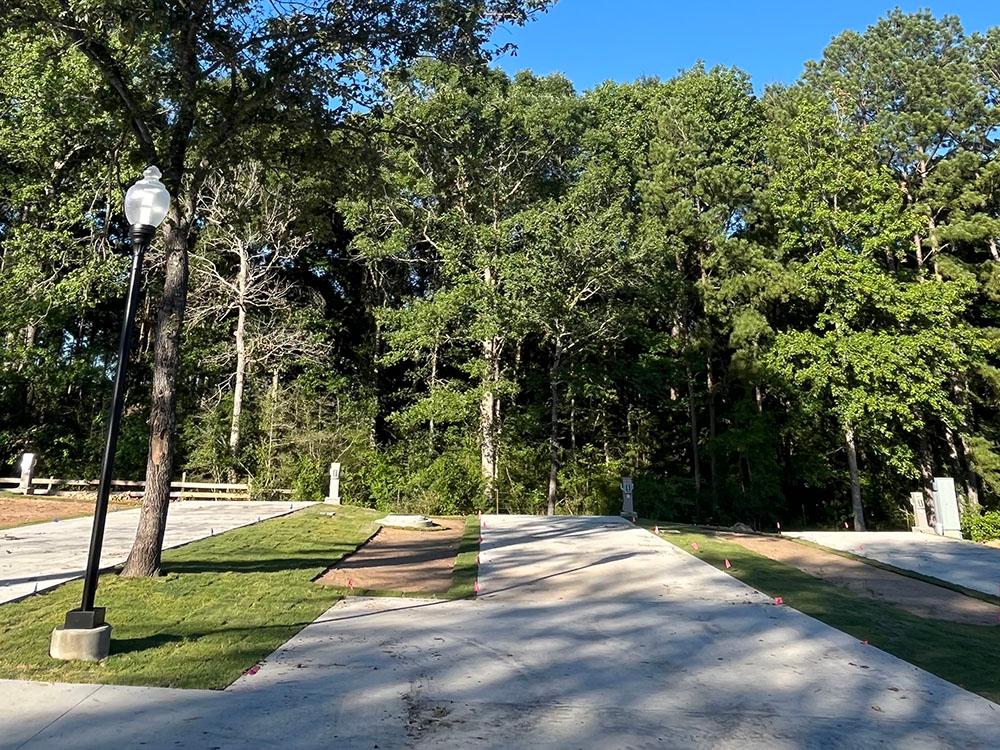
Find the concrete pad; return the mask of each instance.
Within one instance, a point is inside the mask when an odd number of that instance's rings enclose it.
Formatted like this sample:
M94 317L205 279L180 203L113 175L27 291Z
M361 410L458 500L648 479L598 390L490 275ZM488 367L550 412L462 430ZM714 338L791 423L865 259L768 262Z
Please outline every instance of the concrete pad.
M1000 549L970 542L930 534L903 532L806 531L802 532L783 532L783 536L801 539L915 572L988 594L1000 597Z
M343 600L271 655L256 674L243 676L224 692L108 687L88 691L67 711L65 695L40 730L38 714L0 711L0 747L6 748L7 727L21 748L191 747L374 748L616 748L620 747L749 748L992 748L1000 746L1000 707L788 608L774 606L769 598L652 535L618 519L487 517L480 581L483 595L475 601L357 598ZM0 707L17 706L23 683L0 682ZM45 703L47 687L30 687L32 701Z
M105 658L110 654L111 633L112 627L108 624L93 628L71 628L57 627L53 630L50 641L49 655L54 659L67 660L76 660L96 662Z
M83 575L86 564L93 517L82 517L68 520L13 528L0 531L0 604L22 598L35 592L54 587ZM308 507L314 503L301 502L194 501L179 501L170 505L163 548L176 547L202 538ZM108 513L101 559L102 569L124 563L131 548L139 518L139 509Z
M428 529L439 528L439 525L426 516L415 514L389 514L375 522L384 526L407 529Z

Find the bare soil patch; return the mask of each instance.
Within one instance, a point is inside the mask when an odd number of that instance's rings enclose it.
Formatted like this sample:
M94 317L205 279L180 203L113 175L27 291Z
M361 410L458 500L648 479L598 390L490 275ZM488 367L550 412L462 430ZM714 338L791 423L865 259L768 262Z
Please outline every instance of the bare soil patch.
M775 537L729 533L719 533L728 539L752 551L849 590L853 593L898 607L918 616L974 625L997 625L1000 612L999 606L923 581L872 566L860 561L798 543L792 540Z
M94 510L94 499L27 496L3 495L0 499L0 529L11 528L27 524L52 521L92 515ZM138 504L130 502L112 502L109 507L111 511L134 507Z
M465 519L433 518L442 528L434 530L414 530L383 527L366 544L328 570L315 581L319 584L373 590L396 591L410 593L445 593L452 585L452 572L465 527Z

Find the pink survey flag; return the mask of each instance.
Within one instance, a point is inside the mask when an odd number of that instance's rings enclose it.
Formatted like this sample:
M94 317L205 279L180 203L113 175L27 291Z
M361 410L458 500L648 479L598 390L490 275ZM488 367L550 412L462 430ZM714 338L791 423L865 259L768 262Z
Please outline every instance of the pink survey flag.
M844 528L846 531L849 527L848 523L846 520L844 523Z
M700 547L698 543L696 542L692 542L690 546L691 546L694 551L699 551Z
M480 590L480 586L477 578L474 582L474 588L473 586L474 592L475 594L479 594Z
M781 529L781 527L780 522L776 522L776 527L779 532Z
M726 558L724 562L725 564L725 568L728 569L732 568L732 566L731 562L727 559Z
M656 526L654 526L654 534L660 535L660 531L658 525Z
M774 605L782 605L784 604L783 599L781 596L776 596L774 599Z
M354 579L349 577L347 581L347 585L349 589L353 589L354 588L354 584L353 580Z

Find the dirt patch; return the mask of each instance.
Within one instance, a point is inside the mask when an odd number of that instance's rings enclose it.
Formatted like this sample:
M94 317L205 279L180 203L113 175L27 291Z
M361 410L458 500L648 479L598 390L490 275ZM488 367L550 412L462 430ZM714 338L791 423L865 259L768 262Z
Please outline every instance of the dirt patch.
M83 516L92 515L94 510L94 498L86 499L5 495L0 497L0 529L11 528L27 524L67 519ZM132 502L112 502L109 509L113 511L138 506Z
M792 566L806 573L847 589L854 593L892 605L922 617L976 625L997 625L1000 612L999 606L932 584L869 565L863 562L781 538L735 534L719 534L727 539L763 556Z
M434 519L443 528L436 530L414 530L384 527L370 540L353 554L343 559L317 579L318 584L373 590L397 591L411 593L442 593L448 591L452 582L452 571L465 528L465 519Z

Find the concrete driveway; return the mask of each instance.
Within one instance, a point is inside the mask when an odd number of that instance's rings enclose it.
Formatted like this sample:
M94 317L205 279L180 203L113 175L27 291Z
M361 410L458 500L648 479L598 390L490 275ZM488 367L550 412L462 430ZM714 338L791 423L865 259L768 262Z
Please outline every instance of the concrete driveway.
M0 530L0 605L83 576L86 564L93 517L82 517L72 519ZM288 513L313 503L225 501L182 501L171 504L164 540L164 548L175 547L211 535ZM110 567L124 562L132 546L139 518L139 508L108 513L101 561L102 567Z
M644 531L613 518L485 517L480 596L475 602L356 597L339 603L269 657L261 669L220 692L9 682L0 685L0 744L5 748L142 746L146 748L509 748L869 748L994 748L1000 745L1000 707L786 607L774 606L768 598Z
M906 532L892 532L808 531L804 532L784 532L783 536L807 540L836 550L845 551L903 569L912 571L995 596L1000 595L1000 549L970 542L929 534Z

